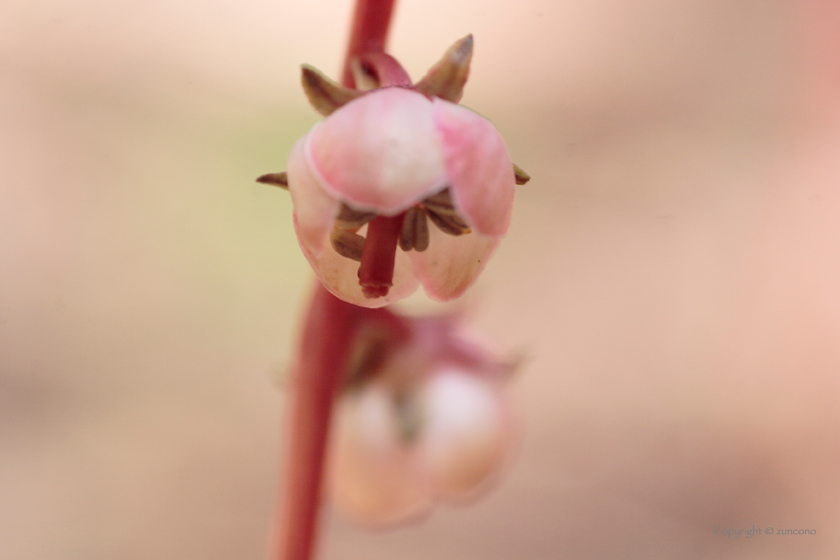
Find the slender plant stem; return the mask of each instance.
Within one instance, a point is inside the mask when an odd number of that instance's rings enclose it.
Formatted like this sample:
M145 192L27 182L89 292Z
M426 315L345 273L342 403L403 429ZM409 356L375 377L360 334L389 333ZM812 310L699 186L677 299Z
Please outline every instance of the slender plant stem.
M303 333L293 374L293 380L286 476L278 521L278 545L273 557L279 560L311 560L314 552L321 501L324 466L332 407L346 367L356 327L364 317L382 317L385 310L368 310L346 303L331 294L317 282L306 316ZM395 0L357 0L350 41L343 69L342 83L355 88L350 63L351 58L362 54L383 52Z
M357 0L351 34L342 72L342 83L349 87L356 87L350 62L353 57L367 53L380 53L385 51L385 45L395 0Z
M276 557L280 560L309 560L312 556L316 537L322 489L322 476L332 405L346 365L359 308L337 299L317 282L309 306L293 375L292 395L286 476L284 488L284 506L280 516L279 547Z

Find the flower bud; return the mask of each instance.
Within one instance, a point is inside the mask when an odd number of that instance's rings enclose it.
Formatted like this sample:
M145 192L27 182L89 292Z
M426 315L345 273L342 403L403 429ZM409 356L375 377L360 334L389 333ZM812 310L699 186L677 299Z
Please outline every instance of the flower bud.
M358 368L352 371L348 387L337 403L331 458L331 488L336 505L353 519L365 525L381 526L402 521L428 511L435 501L459 502L474 496L495 478L511 448L514 422L510 404L504 390L512 365L493 356L487 348L476 344L476 337L450 318L409 318L410 336L400 344L389 342L388 333L372 331L360 339L363 346L356 352Z

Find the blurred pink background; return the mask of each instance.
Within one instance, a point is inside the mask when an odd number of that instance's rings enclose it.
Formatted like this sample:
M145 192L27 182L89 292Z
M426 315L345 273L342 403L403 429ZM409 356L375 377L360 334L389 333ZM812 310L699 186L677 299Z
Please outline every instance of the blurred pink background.
M730 1L399 0L390 49L418 79L453 41L471 32L476 41L473 71L463 103L492 119L505 136L513 158L534 180L519 190L512 230L472 296L477 322L507 346L530 357L512 386L523 424L522 448L497 488L473 506L439 509L425 524L367 534L329 513L320 555L324 560L705 558L832 559L840 557L840 390L840 11L828 2ZM288 194L253 182L261 173L283 170L290 145L318 119L299 89L299 64L307 61L335 77L349 32L350 0L244 2L48 0L0 5L0 558L12 560L266 559L282 439L285 366L311 275L293 237ZM729 539L715 532L753 527L816 530L816 535L765 535Z

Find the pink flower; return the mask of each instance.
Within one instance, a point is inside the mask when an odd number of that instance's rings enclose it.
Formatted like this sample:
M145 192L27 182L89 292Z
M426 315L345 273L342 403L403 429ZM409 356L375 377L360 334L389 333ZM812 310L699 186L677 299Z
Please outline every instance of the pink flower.
M398 344L387 332L363 336L357 346L357 364L347 388L337 404L331 453L330 486L336 505L358 523L376 526L396 523L427 512L436 501L461 502L476 495L497 476L510 450L514 431L513 413L503 388L514 366L493 356L484 345L471 340L473 334L451 318L409 319L410 337Z
M510 224L515 183L527 181L525 173L516 173L501 136L489 121L458 104L466 78L472 46L471 36L455 44L422 81L413 87L394 59L379 53L359 62L359 80L379 85L398 84L364 93L337 85L311 68L304 67L304 89L315 107L328 116L294 145L288 160L288 185L294 205L294 222L301 248L323 285L336 296L355 305L377 308L412 294L421 283L430 297L443 302L460 296L476 279Z

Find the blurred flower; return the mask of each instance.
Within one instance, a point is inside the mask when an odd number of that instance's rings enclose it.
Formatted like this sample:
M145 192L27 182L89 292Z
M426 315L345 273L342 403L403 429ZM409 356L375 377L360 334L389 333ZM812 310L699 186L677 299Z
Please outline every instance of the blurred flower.
M414 86L393 57L379 53L357 61L357 82L378 88L366 93L338 85L310 67L303 66L303 86L311 102L326 118L295 144L289 157L288 174L282 178L293 198L295 227L302 250L325 287L341 299L360 306L379 307L412 294L421 283L430 297L443 302L460 296L476 279L510 224L515 183L524 183L528 176L513 166L501 136L488 120L457 104L467 78L473 39L469 36L455 44L425 78Z
M515 365L500 359L455 317L409 319L410 337L397 340L387 330L369 331L360 337L348 386L337 404L330 476L333 497L338 506L354 520L367 525L380 525L398 522L427 511L436 500L462 501L473 496L488 485L500 469L511 446L514 422L510 404L503 388Z

